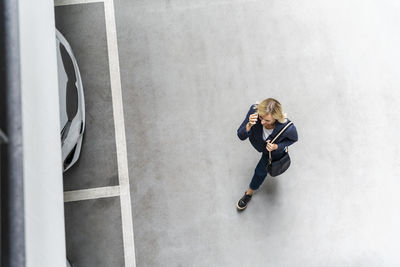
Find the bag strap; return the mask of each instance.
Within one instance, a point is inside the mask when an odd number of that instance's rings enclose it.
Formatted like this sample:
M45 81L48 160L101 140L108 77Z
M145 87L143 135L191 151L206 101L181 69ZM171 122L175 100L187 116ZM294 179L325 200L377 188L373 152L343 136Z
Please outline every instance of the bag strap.
M272 145L278 137L292 124L294 123L290 122L289 122L275 137L271 142ZM272 160L271 151L269 151L269 164L271 164Z
M278 137L292 124L294 123L290 122L277 134L277 135L271 142L272 145Z

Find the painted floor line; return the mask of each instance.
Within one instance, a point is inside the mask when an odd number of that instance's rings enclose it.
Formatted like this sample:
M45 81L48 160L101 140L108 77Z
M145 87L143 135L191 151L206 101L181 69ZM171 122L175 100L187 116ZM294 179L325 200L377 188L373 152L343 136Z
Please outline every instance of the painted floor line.
M110 73L110 78L114 119L117 156L118 170L118 176L120 188L121 215L124 253L125 267L136 267L135 255L134 237L132 217L131 198L130 191L128 167L127 152L125 130L121 84L117 38L114 4L114 0L105 0L104 5L108 54Z
M69 202L85 200L104 198L111 197L119 196L120 194L120 190L119 186L109 186L107 187L103 187L87 189L79 190L68 191L64 192L64 202Z
M104 2L104 0L55 0L54 3L55 6L63 6L67 5L82 4L95 3L100 2Z

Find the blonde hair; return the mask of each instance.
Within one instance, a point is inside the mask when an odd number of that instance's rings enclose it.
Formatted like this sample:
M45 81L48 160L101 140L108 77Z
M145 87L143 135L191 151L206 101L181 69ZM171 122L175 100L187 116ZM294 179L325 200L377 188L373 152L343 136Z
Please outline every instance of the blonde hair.
M271 114L272 117L280 123L285 123L287 120L287 114L283 112L280 102L273 98L268 98L264 100L259 104L256 103L254 107L257 113L261 116L268 115L266 114Z

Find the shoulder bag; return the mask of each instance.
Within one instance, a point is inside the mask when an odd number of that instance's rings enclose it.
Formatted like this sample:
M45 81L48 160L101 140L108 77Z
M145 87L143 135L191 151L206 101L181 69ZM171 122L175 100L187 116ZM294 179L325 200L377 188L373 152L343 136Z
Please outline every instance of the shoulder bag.
M281 159L272 161L271 152L270 150L269 152L269 158L267 166L267 172L271 174L270 175L274 177L279 175L283 173L289 168L291 161L290 157L288 152L286 152L284 156ZM272 145L278 137L293 123L289 122L278 134L271 142Z

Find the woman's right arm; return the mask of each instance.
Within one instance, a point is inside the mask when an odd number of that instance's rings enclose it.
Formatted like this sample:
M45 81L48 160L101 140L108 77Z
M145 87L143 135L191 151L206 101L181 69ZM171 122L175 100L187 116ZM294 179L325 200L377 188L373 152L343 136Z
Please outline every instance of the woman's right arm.
M255 111L252 104L244 120L237 130L237 134L240 140L244 140L248 138L251 134L251 128L252 126L250 122L249 124L249 119L250 115L254 113Z
M246 132L249 132L250 131L252 126L253 126L249 121L246 125Z

